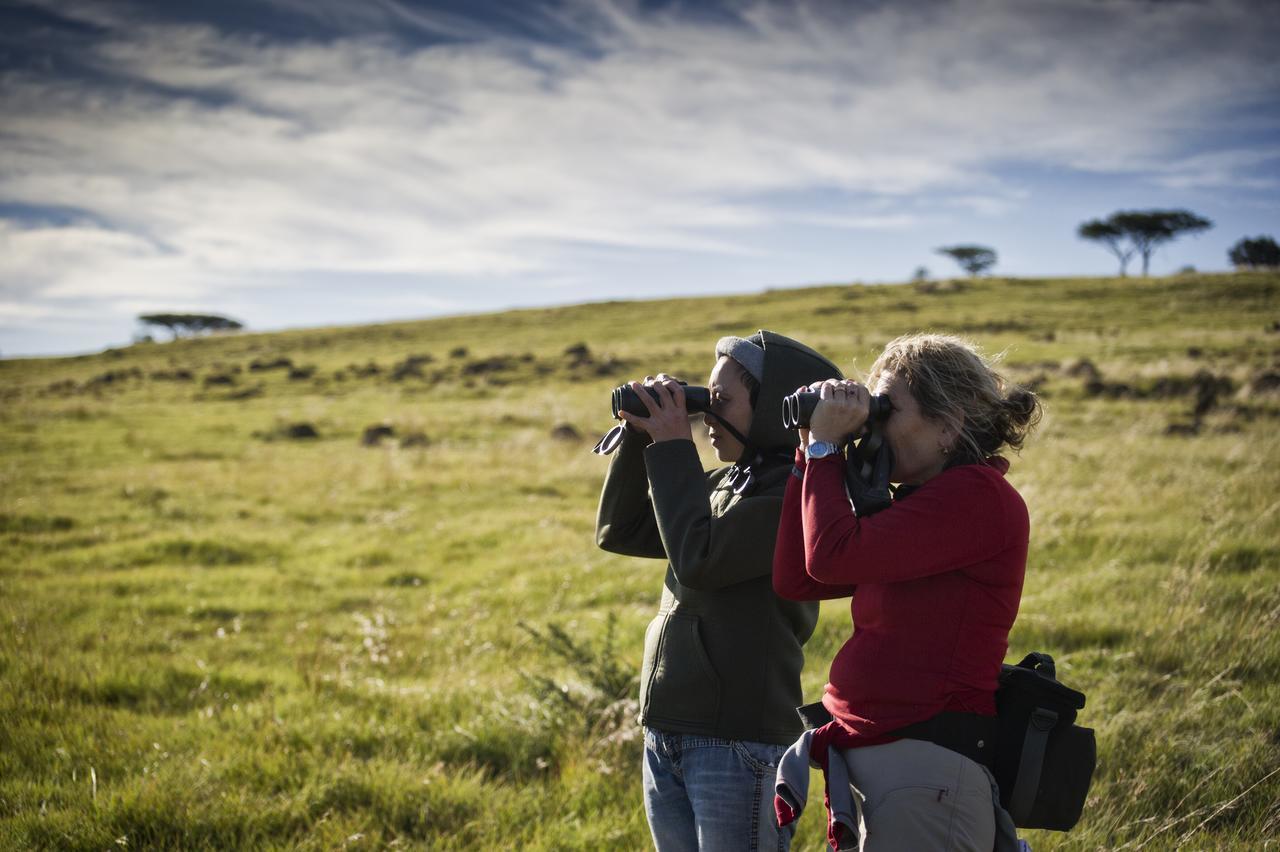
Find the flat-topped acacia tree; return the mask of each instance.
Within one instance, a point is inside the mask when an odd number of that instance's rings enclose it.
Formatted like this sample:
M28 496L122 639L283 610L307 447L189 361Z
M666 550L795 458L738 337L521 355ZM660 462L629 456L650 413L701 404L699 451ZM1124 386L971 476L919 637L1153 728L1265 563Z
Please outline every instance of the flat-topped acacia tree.
M995 250L985 246L977 245L958 245L936 248L937 253L951 257L955 261L972 276L976 276L995 265L997 258L997 254Z
M221 315L207 314L156 313L139 315L138 321L147 326L166 329L175 339L217 331L230 331L239 330L244 327L241 322Z
M1125 277L1128 260L1136 253L1142 257L1142 276L1148 276L1150 257L1158 247L1184 234L1201 232L1214 226L1212 221L1186 210L1153 210L1117 211L1105 219L1088 220L1078 227L1077 234L1080 238L1104 244L1120 261L1120 276Z

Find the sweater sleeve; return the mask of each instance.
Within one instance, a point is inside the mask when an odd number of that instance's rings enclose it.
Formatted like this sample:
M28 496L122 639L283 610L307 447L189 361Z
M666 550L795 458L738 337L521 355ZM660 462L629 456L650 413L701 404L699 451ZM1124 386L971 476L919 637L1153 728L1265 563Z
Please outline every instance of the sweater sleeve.
M785 599L799 601L823 600L852 596L856 589L856 585L828 585L811 578L806 569L802 501L802 484L806 462L802 451L797 451L795 474L788 478L773 559L773 587L776 594Z
M599 502L596 523L596 543L604 550L624 555L654 558L665 558L666 554L658 529L649 492L644 456L644 437L628 429L621 445L611 458Z
M838 456L809 463L801 493L806 569L811 578L827 584L886 583L910 580L941 573L988 559L1008 547L1009 528L1004 519L1004 506L991 477L1000 475L971 464L954 468L933 478L909 498L867 518L857 518L844 493L842 464Z
M705 591L722 588L751 579L769 575L782 500L777 496L762 495L738 499L722 516L713 516L707 482L694 443L688 440L672 440L652 444L644 451L657 527L678 582L688 588Z

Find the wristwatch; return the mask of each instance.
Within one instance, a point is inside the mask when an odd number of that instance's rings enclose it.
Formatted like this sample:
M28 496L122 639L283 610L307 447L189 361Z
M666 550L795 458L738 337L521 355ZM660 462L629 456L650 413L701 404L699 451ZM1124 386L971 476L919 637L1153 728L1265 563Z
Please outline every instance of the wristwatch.
M817 459L841 453L838 445L834 443L825 441L814 441L808 445L805 451L805 456L807 460Z

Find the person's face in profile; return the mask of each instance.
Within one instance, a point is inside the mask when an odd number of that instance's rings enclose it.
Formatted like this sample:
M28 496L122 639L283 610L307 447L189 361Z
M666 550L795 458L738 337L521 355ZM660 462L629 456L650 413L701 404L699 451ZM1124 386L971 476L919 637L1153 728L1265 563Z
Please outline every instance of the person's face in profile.
M719 460L728 463L738 462L744 451L744 445L725 429L721 428L718 418L728 422L743 435L748 435L753 416L753 409L748 389L741 379L745 371L737 362L726 356L721 356L712 371L708 383L711 399L710 411L715 417L704 416L704 422L708 428L712 445Z
M950 449L954 442L954 435L944 422L924 416L906 381L894 373L886 373L879 377L874 393L889 396L893 408L885 427L885 439L893 453L894 465L890 477L892 481L917 485L921 484L944 470L947 457L941 452L944 446Z

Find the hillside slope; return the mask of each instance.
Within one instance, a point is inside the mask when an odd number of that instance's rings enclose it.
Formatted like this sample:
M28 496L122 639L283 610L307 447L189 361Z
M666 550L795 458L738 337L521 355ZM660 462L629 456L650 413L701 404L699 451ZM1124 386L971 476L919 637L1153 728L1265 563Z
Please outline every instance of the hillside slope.
M1056 655L1063 679L1090 696L1080 721L1098 729L1101 762L1089 811L1071 834L1031 833L1035 849L1262 848L1280 833L1280 274L1244 274L1153 279L986 280L875 287L830 286L743 296L575 306L372 326L242 335L136 346L85 357L0 362L0 848L382 848L644 848L649 838L639 803L638 741L626 698L661 580L661 563L606 555L593 546L594 507L605 463L587 450L609 423L608 391L619 382L663 370L704 382L716 338L767 328L804 339L855 373L893 336L918 329L957 332L1004 356L1008 374L1042 392L1048 415L1009 474L1032 510L1032 545L1024 599L1009 657L1040 649ZM819 695L828 662L849 632L847 605L828 603L808 652L805 693ZM821 849L822 821L815 808L804 817L797 849Z

